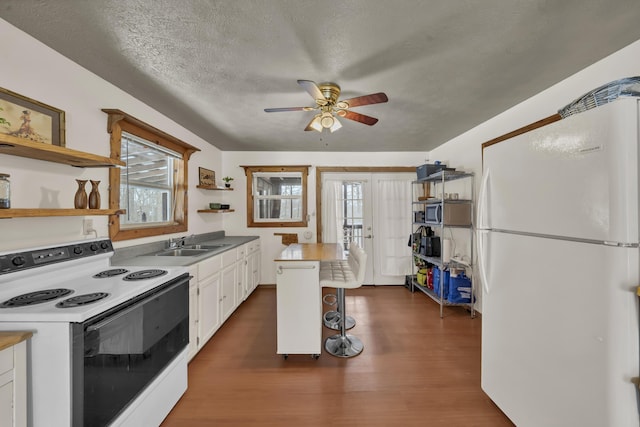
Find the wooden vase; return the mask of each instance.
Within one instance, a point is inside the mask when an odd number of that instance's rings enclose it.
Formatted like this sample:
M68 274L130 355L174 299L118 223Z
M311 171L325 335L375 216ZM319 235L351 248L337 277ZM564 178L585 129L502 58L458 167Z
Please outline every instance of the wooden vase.
M89 180L92 186L91 192L89 194L88 205L89 209L100 209L100 202L101 204L100 196L98 188L100 181Z
M85 190L85 186L88 180L82 180L76 179L78 184L78 188L75 194L74 201L74 207L77 209L86 209L88 204L88 199L87 194Z

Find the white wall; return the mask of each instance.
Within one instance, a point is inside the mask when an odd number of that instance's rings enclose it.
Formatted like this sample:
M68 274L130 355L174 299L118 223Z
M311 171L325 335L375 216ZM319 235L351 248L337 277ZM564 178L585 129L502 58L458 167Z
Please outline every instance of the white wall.
M224 193L225 203L229 203L236 212L229 214L225 214L225 231L231 235L256 235L261 237L262 251L262 265L261 284L275 284L275 265L273 261L285 247L281 243L281 238L273 233L297 233L300 242L316 242L316 196L315 192L316 184L315 176L317 167L330 166L416 166L425 162L426 152L380 152L376 153L346 152L223 152L224 174L234 177L233 186L235 191ZM306 228L248 228L246 220L246 179L242 165L310 165L307 184L308 194L308 213L310 217ZM305 239L303 235L304 231L309 231L313 233L311 239Z
M481 144L492 139L556 113L560 109L587 92L609 82L622 78L640 75L640 40L630 45L558 83L544 91L438 147L429 154L431 161L440 160L456 168L474 172L479 179L475 180L477 194L482 172L481 155ZM481 310L481 301L479 306Z
M66 115L66 147L109 157L109 135L107 131L107 116L101 108L117 108L202 150L193 154L189 163L189 234L223 230L223 216L212 214L200 214L195 211L214 200L213 192L194 188L198 180L198 165L219 172L221 169L221 155L219 150L153 109L92 73L72 62L6 22L0 19L0 39L5 41L0 52L0 87L63 110ZM104 168L76 168L66 165L0 154L0 172L11 174L12 208L72 208L77 179L99 179L103 207L108 206L108 170ZM82 217L52 217L48 218L32 218L0 219L0 251L86 239L82 234ZM107 216L92 217L99 237L108 237ZM168 239L170 235L116 243L117 247Z

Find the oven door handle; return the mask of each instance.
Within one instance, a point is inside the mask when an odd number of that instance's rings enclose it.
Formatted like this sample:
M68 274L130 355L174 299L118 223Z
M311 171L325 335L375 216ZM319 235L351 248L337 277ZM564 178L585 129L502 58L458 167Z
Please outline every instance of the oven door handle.
M160 291L147 296L141 298L130 306L123 310L118 312L113 315L108 316L99 322L88 327L85 331L90 332L98 330L104 327L110 323L116 321L122 317L127 315L137 309L148 300L164 294L170 291L176 287L181 285L185 282L182 280L169 286L165 288ZM193 276L190 276L186 278L187 282Z

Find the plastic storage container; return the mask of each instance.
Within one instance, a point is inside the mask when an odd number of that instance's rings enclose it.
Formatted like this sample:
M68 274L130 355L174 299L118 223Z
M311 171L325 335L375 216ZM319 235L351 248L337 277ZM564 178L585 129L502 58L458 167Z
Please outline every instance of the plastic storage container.
M449 280L447 300L452 303L471 303L471 279L463 272L458 275L449 277Z
M441 271L439 267L433 266L433 289L435 293L439 298L440 295L440 277ZM443 278L443 299L447 299L448 297L450 274L450 272L445 270Z

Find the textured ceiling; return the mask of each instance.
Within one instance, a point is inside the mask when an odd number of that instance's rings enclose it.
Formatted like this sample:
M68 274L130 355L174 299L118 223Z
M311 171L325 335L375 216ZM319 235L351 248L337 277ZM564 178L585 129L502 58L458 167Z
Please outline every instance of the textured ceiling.
M640 8L637 0L345 0L341 1L279 0L125 0L1 0L0 17L146 103L222 150L297 151L428 151L640 38ZM389 96L389 103L358 107L353 110L380 119L373 127L343 119L343 128L334 133L303 132L314 112L264 113L264 107L314 106L313 99L296 83L296 79L337 82L342 88L341 99L383 91ZM550 115L563 105L549 105Z

